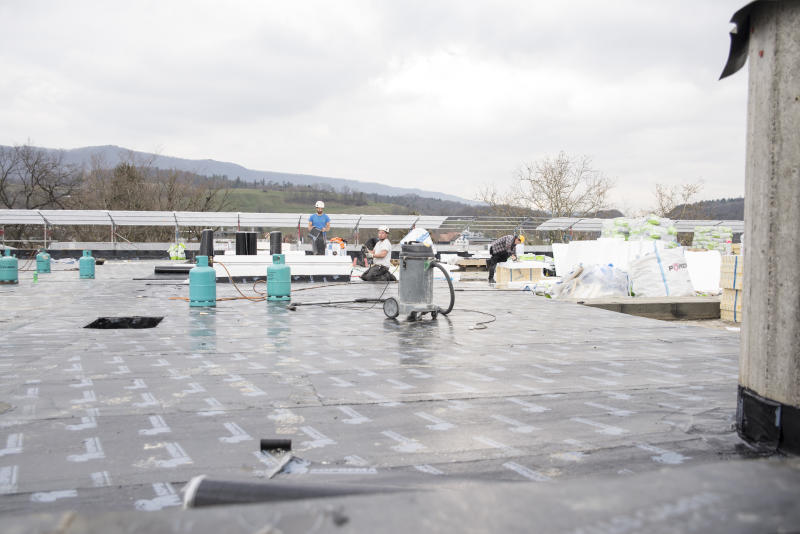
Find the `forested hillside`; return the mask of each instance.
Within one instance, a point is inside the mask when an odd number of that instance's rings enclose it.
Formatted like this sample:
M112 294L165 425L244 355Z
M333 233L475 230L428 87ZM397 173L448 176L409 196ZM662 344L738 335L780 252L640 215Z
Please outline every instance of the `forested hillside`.
M702 201L686 205L684 209L683 205L676 207L670 215L674 218L681 218L677 215L682 212L686 214L682 218L686 219L721 220L744 220L744 198L732 198Z
M298 185L288 182L281 183L266 181L251 183L217 176L209 179L211 183L228 190L228 203L231 211L259 212L279 212L312 211L316 200L323 200L326 204L326 210L330 213L401 214L454 215L478 215L486 213L486 208L453 201L422 197L414 194L410 194L398 196L359 192L346 187L339 190L329 186L317 185Z

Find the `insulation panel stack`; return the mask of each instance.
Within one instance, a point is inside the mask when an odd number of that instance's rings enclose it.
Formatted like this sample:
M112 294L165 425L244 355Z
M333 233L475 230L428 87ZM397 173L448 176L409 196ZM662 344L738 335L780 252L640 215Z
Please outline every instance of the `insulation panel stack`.
M497 283L520 282L534 282L545 278L542 268L510 268L500 265L498 265L496 269L495 278Z
M720 315L721 319L741 323L743 318L742 298L743 274L743 257L740 255L722 255L721 260L720 286L723 291L720 306Z

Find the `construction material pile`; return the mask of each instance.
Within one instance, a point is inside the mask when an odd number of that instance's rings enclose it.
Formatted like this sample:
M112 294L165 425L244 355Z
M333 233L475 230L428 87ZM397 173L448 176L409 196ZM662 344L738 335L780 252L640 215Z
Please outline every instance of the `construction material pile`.
M716 250L723 254L731 254L732 248L733 233L731 227L719 226L696 226L694 229L694 236L692 244L692 248L711 250Z
M553 298L594 298L626 296L630 295L630 281L627 273L610 265L581 265L560 282L547 288L548 294Z
M743 316L742 300L743 278L743 259L741 255L727 255L722 257L720 277L720 285L722 288L722 296L720 306L720 314L722 319L735 322L742 322Z
M622 238L627 241L650 240L656 240L666 243L666 248L674 248L678 246L677 237L677 230L671 219L664 218L652 215L636 218L620 217L603 221L601 237Z

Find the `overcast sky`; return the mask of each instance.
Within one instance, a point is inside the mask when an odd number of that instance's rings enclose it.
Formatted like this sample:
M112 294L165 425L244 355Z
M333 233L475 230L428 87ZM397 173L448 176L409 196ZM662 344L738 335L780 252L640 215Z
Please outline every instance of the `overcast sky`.
M27 143L56 149L109 144L176 157L230 161L252 169L314 174L442 191L471 199L488 182L507 189L520 165L560 152L591 157L595 168L616 181L611 202L626 213L653 205L653 185L704 181L701 199L743 196L747 71L718 82L729 48L730 17L746 0L597 1L477 0L295 1L71 1L0 0L0 145Z

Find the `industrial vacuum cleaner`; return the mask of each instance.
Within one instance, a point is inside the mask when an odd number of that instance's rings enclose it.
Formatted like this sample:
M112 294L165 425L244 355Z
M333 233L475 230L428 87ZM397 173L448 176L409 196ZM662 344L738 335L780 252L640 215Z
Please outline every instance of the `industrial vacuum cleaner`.
M389 297L384 301L383 308L385 315L390 318L395 318L399 315L406 316L408 320L415 320L425 313L430 313L432 318L436 318L439 313L446 315L452 311L454 304L454 288L448 271L437 261L431 248L423 244L413 243L402 245L399 261L399 285L397 298ZM450 302L446 310L433 303L433 268L441 269L448 284L450 295Z

